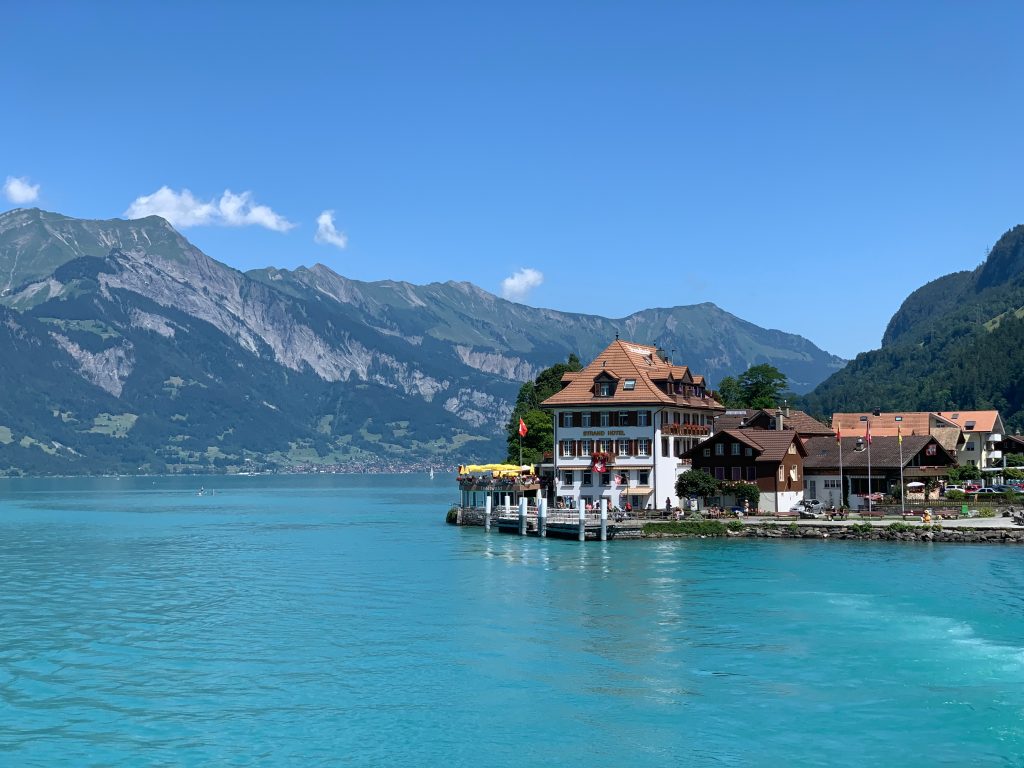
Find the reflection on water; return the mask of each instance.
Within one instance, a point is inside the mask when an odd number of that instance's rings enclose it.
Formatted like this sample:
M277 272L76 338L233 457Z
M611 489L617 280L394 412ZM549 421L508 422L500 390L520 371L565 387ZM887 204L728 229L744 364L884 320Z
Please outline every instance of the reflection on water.
M209 764L496 765L907 765L1010 764L1022 753L1024 698L1024 571L1014 548L899 545L852 542L675 541L586 543L510 536L443 525L451 490L420 477L242 478L0 481L0 760L9 765ZM217 494L196 496L200 483Z

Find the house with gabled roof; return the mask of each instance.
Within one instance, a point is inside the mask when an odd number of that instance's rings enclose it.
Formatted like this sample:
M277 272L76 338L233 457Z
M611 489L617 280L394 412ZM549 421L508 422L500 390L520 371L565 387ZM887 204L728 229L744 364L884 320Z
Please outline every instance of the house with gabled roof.
M793 429L804 439L817 436L834 436L834 430L802 411L785 406L777 409L731 409L715 420L715 431L730 429Z
M854 510L867 506L868 493L896 495L901 483L943 480L951 467L956 466L956 457L932 435L915 435L901 436L877 436L873 426L870 446L863 436L841 436L841 442L834 437L816 437L806 441L807 457L804 462L805 482L805 498L818 500L838 508L843 504Z
M785 512L803 498L803 464L806 453L803 441L795 430L777 428L772 430L744 428L717 430L708 440L689 450L685 455L691 462L694 470L703 471L722 481L742 481L756 484L761 492L760 511L771 513Z
M1005 430L1000 414L997 410L975 411L964 411L834 413L832 419L832 428L844 435L865 435L869 428L873 436L887 437L928 435L936 438L945 449L956 457L959 466L975 466L987 473L999 473L1005 466L1003 443Z
M563 374L562 389L540 405L553 413L554 427L555 496L565 505L597 504L603 497L613 506L623 507L627 501L635 508L662 507L666 499L676 506L675 479L683 467L682 454L709 436L715 416L725 411L707 389L704 377L693 373L687 366L674 365L655 347L616 339L581 371Z

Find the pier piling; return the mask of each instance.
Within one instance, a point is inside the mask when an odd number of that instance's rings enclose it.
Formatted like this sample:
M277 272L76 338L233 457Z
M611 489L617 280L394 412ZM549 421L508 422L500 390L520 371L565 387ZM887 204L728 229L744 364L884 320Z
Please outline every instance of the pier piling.
M578 538L580 542L584 542L586 534L586 519L584 506L581 504L579 507L579 525Z
M519 527L519 535L524 536L527 534L527 501L525 497L519 499L518 511Z
M607 499L603 498L600 501L600 541L607 541L607 514L608 508Z
M492 501L491 494L488 492L485 502L485 514L484 518L485 524L485 531L489 532L491 530L492 508Z
M541 498L538 503L538 535L541 537L546 537L547 533L547 502L545 498Z

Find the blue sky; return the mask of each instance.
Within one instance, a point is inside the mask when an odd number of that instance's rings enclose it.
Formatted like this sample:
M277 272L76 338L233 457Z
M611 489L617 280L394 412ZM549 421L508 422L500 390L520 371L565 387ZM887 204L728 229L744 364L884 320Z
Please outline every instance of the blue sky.
M0 33L0 68L5 74L0 129L0 180L9 180L0 209L22 203L91 219L162 209L204 252L237 268L324 264L355 280L470 281L501 295L505 278L521 275L509 294L530 305L619 317L644 308L711 301L753 323L802 334L831 352L848 357L877 346L887 321L911 289L948 272L975 267L1002 232L1022 222L1024 9L1020 3L868 2L518 2L510 3L46 3L9 4Z

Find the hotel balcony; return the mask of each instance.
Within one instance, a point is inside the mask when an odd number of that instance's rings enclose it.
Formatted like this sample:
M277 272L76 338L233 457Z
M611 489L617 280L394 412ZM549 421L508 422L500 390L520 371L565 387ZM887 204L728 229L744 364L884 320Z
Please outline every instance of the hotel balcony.
M693 424L665 424L661 426L661 434L667 436L706 436L710 434L710 426Z

